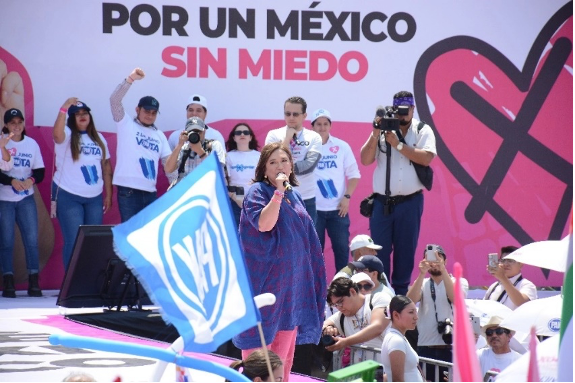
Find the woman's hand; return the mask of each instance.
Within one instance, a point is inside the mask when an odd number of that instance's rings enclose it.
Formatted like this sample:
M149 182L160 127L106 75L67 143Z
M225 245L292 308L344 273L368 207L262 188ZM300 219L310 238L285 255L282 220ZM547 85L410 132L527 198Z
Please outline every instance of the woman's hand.
M284 182L289 182L289 178L285 173L281 172L279 173L278 173L274 182L275 185L277 190L281 192L285 192L285 189Z

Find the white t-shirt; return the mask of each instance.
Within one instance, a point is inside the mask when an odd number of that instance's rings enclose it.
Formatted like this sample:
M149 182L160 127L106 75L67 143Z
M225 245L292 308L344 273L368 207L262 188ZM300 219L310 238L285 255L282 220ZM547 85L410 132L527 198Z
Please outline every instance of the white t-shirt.
M425 278L421 289L422 297L419 303L418 316L418 321L417 326L419 335L418 340L418 346L431 346L446 345L442 339L442 335L437 330L438 325L437 320L444 321L447 317L453 322L453 313L452 308L448 301L447 295L444 283L442 279L439 284L434 284L436 298L435 303L435 307L432 297L430 285L433 279ZM468 287L468 281L462 277L461 282L464 297L467 297ZM437 307L437 319L435 315ZM451 279L455 282L455 277Z
M391 159L390 190L392 196L399 195L407 195L412 194L424 188L423 184L418 179L414 168L409 159L397 150L391 147ZM426 124L418 134L417 130L418 120L413 118L407 134L404 138L407 145L414 148L421 149L436 154L435 136L431 128ZM385 196L386 176L386 153L381 152L381 150L386 151L385 138L383 134L380 138L380 144L376 151L375 158L377 162L377 166L373 174L373 191Z
M388 381L393 381L393 377L389 355L392 351L399 351L405 353L404 382L423 382L422 376L418 369L418 356L409 343L403 334L402 334L397 330L389 326L384 335L384 339L381 348L382 363L387 376Z
M294 163L294 172L298 181L299 185L296 189L300 192L304 200L310 199L316 197L316 187L314 171L316 165L310 168L304 161L309 153L314 153L321 154L322 139L318 133L309 129L303 128L300 132L296 133L298 142L304 145L298 145L292 138L290 145ZM287 126L269 131L266 137L265 144L277 142L283 142L286 135Z
M239 186L244 188L244 196L252 185L252 181L255 175L255 170L259 160L261 152L254 150L244 151L234 150L226 153L226 167L230 186Z
M357 178L361 177L356 160L350 146L344 141L335 137L330 136L325 144L322 145L321 151L322 156L314 172L315 172L317 186L316 191L316 208L320 211L333 211L338 209L339 201L342 199L346 189L346 180Z
M487 299L497 301L500 295L504 293L503 297L500 302L504 305L508 307L512 310L516 309L518 306L515 305L509 297L499 282L494 282L488 289L483 299ZM530 281L524 278L522 278L515 286L521 293L526 295L531 301L537 299L537 290L535 285ZM521 273L509 279L510 283L514 285L521 275Z
M70 144L71 138L71 130L67 125L64 129L65 137L64 141L59 144L55 144L56 164L56 169L53 180L58 186L67 192L87 198L95 197L101 194L103 189L103 182L101 162L103 158L104 154L100 146L89 137L88 134L80 134L80 154L77 161L73 160ZM110 155L106 140L100 133L97 133L105 147L105 159L109 159Z
M217 140L221 145L225 152L225 141L223 135L217 130L213 128L208 126L204 138L207 140ZM179 140L179 136L183 129L179 130L177 129L169 135L168 141L171 151L176 147Z
M479 359L482 377L490 370L498 372L502 371L516 360L522 356L518 352L511 350L510 352L503 354L495 354L491 347L483 348L484 349L477 350L477 355Z
M348 317L344 317L344 327L342 332L340 322L341 312L338 312L329 317L329 320L333 322L339 333L348 337L357 333L366 327L371 323L371 317L372 309L370 309L370 300L371 296L368 293L365 297L364 305L360 308L354 316ZM373 309L378 308L384 308L389 304L390 300L386 295L378 293L374 295L371 302ZM383 334L380 334L379 336L361 344L365 346L379 348L383 339Z
M9 176L23 181L32 176L32 169L44 168L42 156L38 145L35 140L25 135L21 141L15 141L11 140L6 144L6 148L13 158L14 166L8 171L2 171ZM34 193L34 188L32 187L23 191L18 192L10 185L0 185L0 200L7 201L17 202Z
M167 157L171 154L170 148L164 133L158 129L149 127L144 127L126 114L125 113L123 119L116 123L117 129L117 156L116 167L114 171L113 184L117 185L150 192L156 191L156 187L158 168L161 159Z

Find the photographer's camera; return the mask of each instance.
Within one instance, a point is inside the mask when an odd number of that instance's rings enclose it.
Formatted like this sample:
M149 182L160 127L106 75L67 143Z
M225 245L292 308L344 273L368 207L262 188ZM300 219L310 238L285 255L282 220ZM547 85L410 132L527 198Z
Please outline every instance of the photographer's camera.
M438 322L438 326L437 328L440 335L441 333L443 341L447 344L451 345L453 341L453 324L451 320L452 319L446 318L444 321Z
M409 106L402 105L398 106L394 106L378 107L376 113L376 117L381 117L379 124L374 123L374 127L385 131L389 131L398 130L400 125L399 120L396 116L401 116L409 114Z

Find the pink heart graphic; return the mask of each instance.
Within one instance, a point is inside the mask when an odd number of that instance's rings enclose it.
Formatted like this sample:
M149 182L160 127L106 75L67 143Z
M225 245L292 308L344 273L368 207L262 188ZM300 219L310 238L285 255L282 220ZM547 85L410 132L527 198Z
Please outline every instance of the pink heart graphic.
M16 155L17 151L18 150L15 147L11 148L7 149L7 150L13 158Z
M329 148L330 151L335 154L339 151L339 146L333 146Z
M567 230L567 223L572 204L573 188L573 142L572 7L571 2L563 7L547 22L532 46L522 70L518 69L501 53L487 43L472 37L458 36L441 41L428 49L421 57L417 65L414 84L420 118L435 127L439 157L454 178L443 184L451 198L448 208L455 226L469 228L475 225L475 229L459 234L461 244L478 243L509 234L521 244L548 239L560 239ZM434 105L433 112L427 102Z

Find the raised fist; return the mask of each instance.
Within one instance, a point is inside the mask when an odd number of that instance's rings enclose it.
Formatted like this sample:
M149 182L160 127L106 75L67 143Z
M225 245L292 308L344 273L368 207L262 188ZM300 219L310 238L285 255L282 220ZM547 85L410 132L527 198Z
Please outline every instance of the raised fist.
M135 68L131 73L129 76L132 80L140 80L145 77L145 75L144 71L140 68Z

